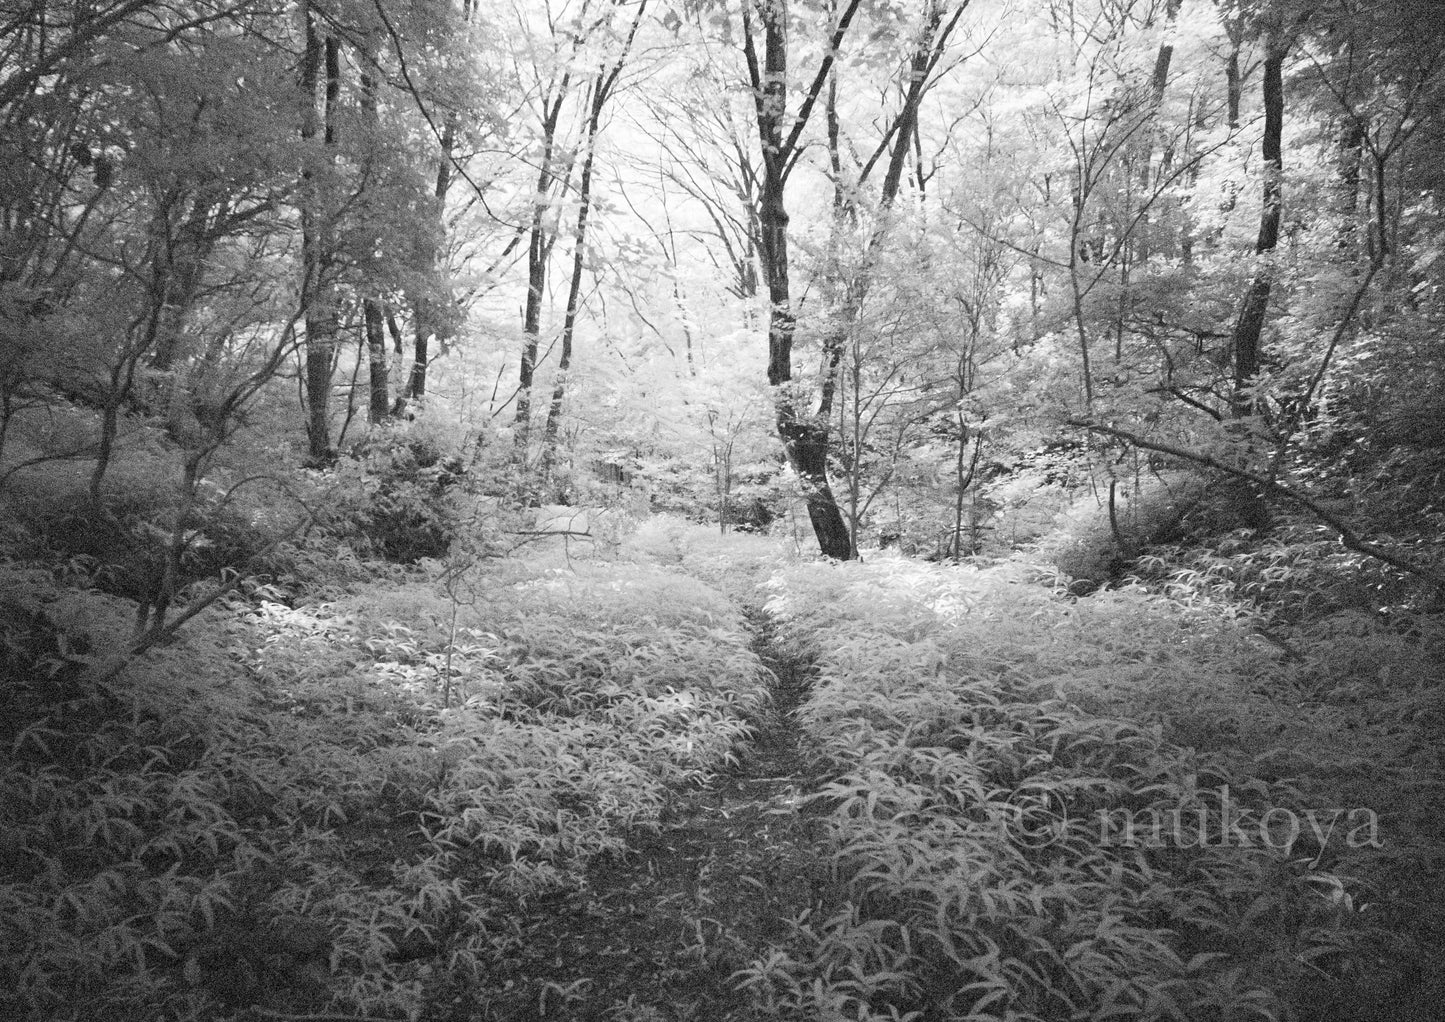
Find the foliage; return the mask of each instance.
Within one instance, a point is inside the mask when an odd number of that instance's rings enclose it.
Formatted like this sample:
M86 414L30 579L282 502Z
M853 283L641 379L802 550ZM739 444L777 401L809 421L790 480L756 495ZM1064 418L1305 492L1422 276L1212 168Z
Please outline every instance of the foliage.
M476 995L499 948L496 925L529 899L578 887L596 856L620 851L623 834L655 825L665 790L723 767L765 700L762 668L747 648L739 613L722 597L692 580L654 568L599 568L534 575L521 566L498 563L460 589L454 580L417 578L365 597L310 598L288 607L280 590L256 589L254 604L218 608L177 642L100 688L86 671L125 635L125 601L55 585L44 570L5 569L5 668L16 683L5 694L4 865L6 1014L17 1018L154 1017L201 1018L259 1003L273 1009L416 1013L439 998ZM450 963L441 973L416 964L437 954Z
M1426 1016L1445 989L1422 978L1439 958L1440 705L1445 267L1445 27L1416 0L989 4L732 0L283 5L13 2L0 43L0 943L0 1013L28 1019L236 1019L248 1014L509 1020L553 1015L706 1018L712 995L738 1018L1369 1018L1377 1003ZM1109 842L1101 821L1223 809L1225 789L1244 811L1286 822L1368 810L1378 843L1302 831L1283 844ZM560 921L660 952L652 985L613 995L649 964L588 976ZM799 560L813 526L834 555L870 558L847 569ZM663 1005L661 990L700 977L705 996Z
M286 477L266 472L260 456L232 457L190 488L179 478L171 450L153 433L147 443L135 442L116 456L99 497L92 492L87 467L67 459L45 460L12 470L0 491L0 502L8 522L7 546L22 557L58 560L100 590L145 605L157 599L166 584L178 595L193 585L240 571L259 572L278 564L278 548L297 532L306 517L305 503ZM177 577L165 582L166 561L175 551Z
M1018 565L942 572L883 557L863 566L794 568L778 577L770 604L787 638L818 659L818 682L800 715L827 778L814 802L824 818L835 886L832 898L795 920L791 943L740 974L769 1014L840 1012L849 1017L1215 1017L1243 1012L1285 1018L1302 999L1324 996L1313 967L1347 980L1395 946L1394 937L1359 913L1369 881L1340 879L1368 871L1379 842L1318 841L1293 831L1235 841L1219 821L1231 797L1256 819L1304 820L1310 805L1338 806L1370 789L1340 786L1341 760L1319 754L1350 731L1328 705L1260 689L1263 679L1289 670L1262 654L1232 603L1185 584L1166 600L1136 588L1075 601L1037 586ZM1154 839L1119 841L1119 820L1152 821ZM1398 639L1387 646L1402 666L1430 654ZM1386 831L1409 847L1417 827L1387 814ZM1178 819L1207 821L1180 834Z
M1200 528L1201 506L1206 498L1207 486L1203 478L1175 471L1167 474L1155 473L1140 479L1112 481L1100 492L1083 496L1059 516L1054 530L1040 539L1035 547L1037 554L1074 582L1075 588L1087 589L1120 577L1141 550L1156 547L1178 535L1190 516Z
M465 495L470 451L430 423L386 427L372 432L349 458L335 466L317 499L321 529L338 538L351 541L364 553L396 564L414 564L422 559L444 559L463 526L468 501Z

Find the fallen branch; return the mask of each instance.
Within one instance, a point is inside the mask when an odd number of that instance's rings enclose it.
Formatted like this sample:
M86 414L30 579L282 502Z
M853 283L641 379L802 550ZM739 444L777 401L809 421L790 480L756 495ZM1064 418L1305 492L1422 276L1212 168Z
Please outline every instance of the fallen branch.
M1159 441L1147 439L1125 429L1082 420L1068 420L1068 425L1122 440L1138 448L1152 451L1211 468L1236 478L1252 482L1274 495L1305 509L1337 533L1341 544L1346 548L1373 558L1429 583L1439 591L1445 594L1445 577L1433 568L1415 563L1360 537L1348 524L1310 497L1289 486L1254 472L1226 464L1213 456Z
M254 1014L267 1018L281 1020L285 1022L399 1022L394 1018L345 1014L337 1013L301 1014L286 1013L254 1005L249 1010Z
M531 530L506 530L508 535L535 537L546 536L565 536L597 539L597 534L587 531L581 531L557 529L533 529Z

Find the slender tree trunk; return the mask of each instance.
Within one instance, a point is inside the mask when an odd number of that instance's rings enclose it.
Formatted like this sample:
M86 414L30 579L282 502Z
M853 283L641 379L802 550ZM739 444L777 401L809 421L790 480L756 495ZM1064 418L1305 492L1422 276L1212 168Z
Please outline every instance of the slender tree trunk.
M368 417L370 423L377 424L390 418L391 407L389 388L389 372L384 323L384 313L382 304L378 299L369 297L363 300L363 315L369 367L369 394Z
M1242 44L1241 31L1237 24L1231 22L1226 26L1230 44L1225 66L1227 125L1232 131L1239 128L1243 88L1240 61L1240 53Z
M561 341L561 351L544 430L542 473L544 479L549 478L555 463L568 374L571 366L576 323L581 310L581 290L585 267L585 247L591 210L591 192L597 137L599 133L602 113L624 67L625 61L648 5L648 0L641 0L624 47L611 68L601 68L590 101L584 139L584 156L579 178L578 209L575 223L573 257Z
M517 402L514 417L518 453L525 452L529 437L532 391L540 344L542 306L545 295L548 266L555 237L546 227L546 214L556 174L554 166L557 127L570 82L570 73L564 73L554 94L544 104L543 127L543 149L529 231L528 256L528 283L523 315L523 346L519 368Z
M1174 48L1172 40L1174 27L1182 0L1168 0L1165 9L1165 36L1158 49L1150 83L1148 115L1150 121L1149 129L1144 135L1145 143L1139 170L1139 182L1145 204L1153 203L1154 189L1169 177L1173 161L1172 145L1167 131L1160 126L1159 117L1167 87ZM1167 235L1156 240L1149 224L1151 210L1147 206L1142 212L1133 253L1125 253L1125 268L1132 261L1147 265L1150 255L1162 250L1169 254L1166 246L1173 241ZM1157 199L1176 210L1181 203L1161 195ZM1127 285L1120 299L1122 305L1126 301ZM1159 154L1157 171L1154 156L1156 148Z
M1174 48L1170 34L1182 0L1169 0L1165 9L1166 25L1166 35L1157 52L1155 64L1151 78L1151 100L1156 108L1162 101L1167 84Z
M514 419L517 447L523 451L527 444L530 425L532 388L534 384L535 369L540 347L541 309L546 280L547 260L551 245L546 233L542 208L539 204L534 210L529 237L528 260L528 283L523 315L523 346L519 362L518 389Z
M576 323L580 312L582 280L585 272L585 245L590 207L595 138L605 95L602 91L603 83L599 81L594 97L586 131L586 150L579 183L579 205L574 234L574 248L561 341L561 350L544 429L542 475L544 479L549 478L555 465L562 412L566 393L567 375L571 367ZM536 334L530 334L528 350L534 360L536 352Z
M400 389L391 413L394 418L402 414L408 401L424 399L426 393L430 338L435 337L443 347L452 335L455 310L443 258L447 230L446 201L453 173L453 162L460 116L453 110L447 115L441 136L433 195L435 206L434 236L421 261L424 279L429 283L423 293L412 297L415 330L413 363L404 387ZM462 0L463 24L470 26L475 8L475 0ZM387 321L394 339L400 336L388 311Z
M449 338L451 330L450 288L446 284L442 256L446 233L445 205L453 173L452 159L456 141L457 117L453 114L448 117L442 133L433 193L435 213L434 236L426 247L422 268L427 284L422 291L411 298L414 318L413 362L405 386L400 392L392 410L393 417L402 414L407 402L425 399L431 340L435 336L442 344Z
M1260 341L1274 275L1272 254L1277 245L1282 213L1282 141L1283 107L1282 66L1288 48L1275 32L1266 40L1266 53L1263 65L1263 92L1265 119L1262 152L1264 174L1263 207L1255 250L1257 259L1256 275L1245 297L1233 331L1232 344L1234 363L1232 410L1237 419L1254 414L1257 405L1249 391L1260 368Z
M389 367L384 325L385 313L383 301L376 293L363 297L363 322L368 361L368 421L374 425L386 421L391 413ZM370 66L376 62L379 47L370 42L364 57L364 69L361 75L361 106L368 128L374 132L378 129L377 79ZM385 245L385 239L376 238L377 247ZM371 283L374 288L377 283L374 279Z
M191 200L191 209L184 222L171 236L168 216L162 227L168 232L163 254L158 256L157 272L159 280L156 297L161 302L161 317L156 334L151 367L162 372L171 369L187 321L198 299L203 268L214 247L213 217L219 218L224 212L224 204L214 203L198 193Z
M421 317L418 317L413 345L413 360L404 392L393 406L393 415L398 416L403 413L408 402L422 400L426 393L429 358L429 341L434 334L424 327Z
M1254 391L1260 367L1260 340L1275 272L1273 252L1277 245L1282 212L1282 149L1283 103L1282 69L1288 46L1279 32L1271 30L1266 37L1262 87L1265 118L1262 146L1264 185L1260 227L1256 242L1256 273L1245 295L1232 333L1233 375L1230 409L1237 426L1237 439L1241 446L1239 461L1242 467L1253 471L1261 458L1246 420L1264 411ZM1270 514L1266 491L1250 483L1244 475L1232 477L1223 489L1243 525L1258 531L1269 526Z
M318 181L314 167L317 155L309 150L304 155L302 208L303 274L302 300L306 310L305 381L309 461L316 464L328 464L334 456L329 435L330 390L338 328L338 320L331 274L330 212L320 196L333 186L329 180ZM312 142L318 133L318 120L322 121L325 159L329 164L336 139L335 109L339 96L339 46L335 37L320 38L309 6L303 10L305 47L301 68L301 87L306 105L301 133L303 141ZM326 76L323 111L319 119L316 112L317 90L323 59Z
M891 229L890 215L902 186L904 173L917 131L919 107L935 65L962 8L945 28L941 4L931 0L925 13L925 28L903 71L904 102L899 112L890 123L876 150L862 168L853 189L843 187L839 121L836 110L836 75L830 76L826 104L829 160L834 174L834 266L839 268L834 284L841 297L838 327L824 338L822 385L816 420L829 421L839 382L842 358L851 338L854 351L846 385L851 386L852 407L852 455L846 463L850 557L858 556L857 536L861 521L861 449L865 431L861 402L862 356L858 349L857 326L873 282L873 264ZM862 265L852 280L842 280L837 252L843 227L857 224L859 191L884 154L889 154L882 181L875 224L866 245Z
M1347 252L1353 248L1358 226L1357 222L1365 130L1363 123L1352 115L1341 131L1339 163L1339 210L1341 219L1337 243L1339 247Z

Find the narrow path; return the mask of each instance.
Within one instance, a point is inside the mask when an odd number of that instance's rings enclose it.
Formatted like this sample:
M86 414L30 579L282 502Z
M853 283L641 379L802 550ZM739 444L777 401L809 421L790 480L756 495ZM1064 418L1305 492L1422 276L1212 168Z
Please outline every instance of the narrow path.
M657 833L639 832L631 842L630 854L593 863L586 889L566 894L532 912L515 938L515 974L507 994L472 1006L473 1018L510 1022L537 1019L741 1022L752 1017L747 997L732 976L787 938L787 920L812 904L823 878L805 817L797 813L798 796L812 786L794 712L810 686L809 667L781 656L772 645L772 624L759 609L748 613L755 649L776 678L773 703L735 767L717 776L708 787L677 791Z

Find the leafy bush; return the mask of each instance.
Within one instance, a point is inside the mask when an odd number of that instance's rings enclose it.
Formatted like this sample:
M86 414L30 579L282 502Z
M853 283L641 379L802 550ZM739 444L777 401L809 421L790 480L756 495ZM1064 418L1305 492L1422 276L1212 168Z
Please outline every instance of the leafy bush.
M329 532L355 542L363 551L393 563L412 564L424 558L436 559L445 556L458 532L464 506L457 489L465 474L464 453L431 430L397 427L373 431L351 457L340 461L328 475L323 520Z
M1077 582L1079 591L1086 592L1108 580L1120 577L1129 563L1145 548L1168 539L1178 530L1188 508L1202 498L1206 488L1200 477L1178 472L1142 478L1132 487L1118 486L1111 511L1107 492L1091 494L1079 499L1061 516L1053 531L1039 542L1037 555Z
M109 474L99 502L88 493L88 479L78 466L54 463L33 467L11 476L4 493L2 508L11 524L7 545L15 556L64 560L86 573L98 590L142 602L155 597L180 511L178 485L170 466L141 452L124 458ZM273 480L255 478L243 486L222 485L229 475L221 473L216 481L201 481L184 532L177 589L200 579L217 577L224 569L256 565L299 522L302 506L280 494Z

